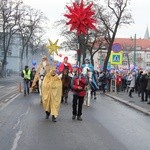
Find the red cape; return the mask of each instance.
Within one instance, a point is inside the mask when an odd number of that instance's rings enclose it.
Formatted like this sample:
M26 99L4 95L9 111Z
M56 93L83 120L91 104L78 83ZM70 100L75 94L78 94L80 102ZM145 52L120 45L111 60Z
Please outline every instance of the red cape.
M62 63L61 64L58 69L59 74L63 72L65 64L67 67L68 65L69 71L70 72L72 72L72 67L70 63L65 63L67 64Z

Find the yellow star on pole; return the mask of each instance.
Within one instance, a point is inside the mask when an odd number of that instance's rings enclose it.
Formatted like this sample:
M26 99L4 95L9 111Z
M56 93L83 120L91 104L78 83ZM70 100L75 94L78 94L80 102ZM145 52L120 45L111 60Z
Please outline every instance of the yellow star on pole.
M55 43L53 43L50 39L49 42L50 46L49 44L47 47L49 51L50 55L55 52L58 56L58 50L57 52L58 48L62 48L61 47L57 45L58 41L57 39Z

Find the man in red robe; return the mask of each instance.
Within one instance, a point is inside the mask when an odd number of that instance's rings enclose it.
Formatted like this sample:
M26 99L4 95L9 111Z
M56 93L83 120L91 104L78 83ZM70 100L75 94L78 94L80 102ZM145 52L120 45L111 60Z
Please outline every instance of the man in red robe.
M70 63L68 63L68 57L64 57L64 60L61 64L58 69L59 74L61 74L66 66L67 67L68 67L70 73L72 73L72 67Z

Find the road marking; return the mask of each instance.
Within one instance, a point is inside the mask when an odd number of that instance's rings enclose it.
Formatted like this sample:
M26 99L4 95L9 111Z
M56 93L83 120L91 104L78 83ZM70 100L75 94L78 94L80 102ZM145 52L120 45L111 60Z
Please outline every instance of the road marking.
M10 90L18 88L15 86L7 88Z
M13 92L18 92L15 90L17 89L11 91L11 92L4 94L6 95L1 96L1 100L2 99L6 96L12 93Z
M29 107L28 110L19 117L17 122L14 126L13 129L16 129L19 125L21 121L21 119L29 113L29 109L30 109Z
M11 150L16 150L18 145L18 143L22 133L22 131L18 131L16 134L16 138L14 140Z
M4 102L8 102L9 101L9 97L8 99L5 99Z
M0 112L1 111L6 107L12 102L20 95L22 94L20 93L18 94L14 97L8 101L9 102L1 106L3 107L0 108Z
M16 94L13 94L13 95L9 97L9 99L13 98Z

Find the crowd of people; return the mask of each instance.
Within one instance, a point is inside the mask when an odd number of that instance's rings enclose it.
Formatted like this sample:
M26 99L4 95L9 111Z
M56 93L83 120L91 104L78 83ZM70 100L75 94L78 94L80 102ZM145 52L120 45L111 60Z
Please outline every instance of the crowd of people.
M82 108L86 94L86 88L90 82L91 90L91 94L94 99L96 99L96 93L102 91L103 93L112 91L117 93L122 92L127 92L129 97L133 99L133 92L139 94L137 95L141 98L141 102L147 101L147 104L150 104L150 72L133 70L131 71L113 70L105 72L103 71L99 72L94 70L93 66L86 59L86 63L80 67L76 66L78 65L72 66L68 61L68 57L65 57L63 62L58 66L56 64L51 67L48 62L47 58L42 59L40 66L36 71L34 66L30 72L28 65L24 68L21 75L23 79L24 91L24 96L29 95L31 87L33 93L33 86L38 87L38 93L41 89L41 102L43 105L44 110L46 114L46 118L47 120L51 114L52 116L52 121L55 122L58 115L60 105L62 101L62 90L64 82L62 82L63 74L63 70L67 68L68 70L68 76L70 79L69 89L73 92L72 109L72 120L78 119L76 120L82 121ZM45 70L44 75L43 73L42 84L40 88L37 81L41 77L40 70ZM93 75L90 77L91 70ZM87 72L84 71L87 70Z
M119 71L119 70L116 71L114 70L110 72L103 73L105 77L103 77L103 82L101 82L100 82L101 78L100 80L101 72L99 76L99 81L100 85L105 93L105 90L110 91L116 92L117 93L122 92L126 92L130 98L133 98L133 93L137 93L140 98L141 98L141 102L147 101L148 103L146 104L150 104L150 71L142 70L121 71L123 70ZM102 83L103 83L105 84L103 85Z

